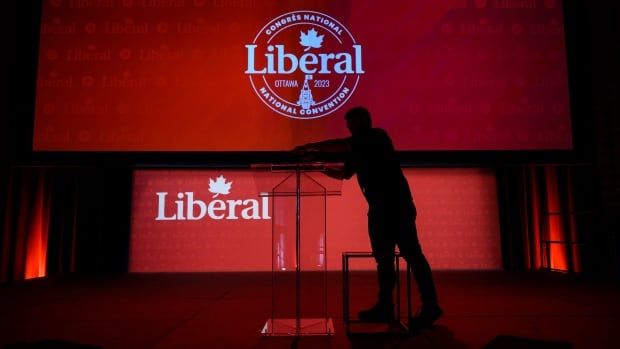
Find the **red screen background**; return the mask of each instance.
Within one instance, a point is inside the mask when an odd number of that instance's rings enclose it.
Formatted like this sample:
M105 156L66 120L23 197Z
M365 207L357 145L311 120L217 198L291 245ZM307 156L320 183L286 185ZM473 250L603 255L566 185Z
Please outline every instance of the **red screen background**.
M177 193L192 192L195 198L207 203L215 199L234 200L258 199L258 186L251 170L138 170L134 174L130 259L130 272L271 271L272 235L272 220L217 220L207 217L197 220L156 220L158 209L157 193L168 193L165 208L166 216L171 217L176 210ZM417 224L420 241L426 256L434 269L501 269L499 224L495 177L492 170L482 169L405 169L405 174L410 184L418 212ZM354 178L342 183L342 196L327 197L327 266L329 270L340 270L340 256L343 251L370 251L370 245L367 233L367 205ZM223 175L226 183L232 182L229 193L216 196L209 192L211 178L215 181ZM356 262L352 268L375 268L371 260L364 264ZM312 212L321 216L323 212Z
M372 112L375 124L388 130L398 150L503 150L568 149L572 146L562 8L559 0L510 1L464 0L429 0L384 2L369 0L343 1L312 0L300 1L219 1L191 0L173 1L107 0L98 1L44 0L43 5L34 140L34 150L79 151L233 151L288 150L301 143L327 138L348 136L342 116L347 108L363 104ZM343 23L363 49L364 73L351 97L338 111L318 119L298 120L279 115L267 107L255 93L245 72L247 65L245 45L250 44L264 25L279 15L300 9L322 12ZM287 45L298 45L295 35Z

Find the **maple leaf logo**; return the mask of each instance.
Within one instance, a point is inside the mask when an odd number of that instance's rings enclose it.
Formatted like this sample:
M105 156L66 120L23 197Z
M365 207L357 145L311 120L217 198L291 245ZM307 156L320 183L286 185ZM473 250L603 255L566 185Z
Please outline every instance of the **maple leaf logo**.
M230 194L230 190L232 182L226 182L226 178L222 175L221 175L217 177L215 181L213 179L209 178L209 192L213 193L213 199L221 194L226 195Z
M312 48L321 48L324 36L325 35L321 35L317 36L317 31L314 29L309 29L306 34L301 30L300 40L300 44L305 47L304 52Z

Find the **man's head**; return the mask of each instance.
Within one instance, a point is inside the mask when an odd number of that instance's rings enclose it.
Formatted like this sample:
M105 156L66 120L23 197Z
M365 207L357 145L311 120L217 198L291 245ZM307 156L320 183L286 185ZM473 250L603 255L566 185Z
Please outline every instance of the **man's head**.
M366 108L359 106L360 107L355 107L346 112L345 117L349 131L354 135L364 130L371 129L372 125L370 114Z

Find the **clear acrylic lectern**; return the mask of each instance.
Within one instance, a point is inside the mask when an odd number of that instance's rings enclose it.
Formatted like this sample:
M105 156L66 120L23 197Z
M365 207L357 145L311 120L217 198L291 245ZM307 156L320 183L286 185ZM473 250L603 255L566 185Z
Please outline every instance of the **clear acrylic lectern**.
M327 197L341 194L341 181L327 176L326 171L331 167L339 164L311 163L299 163L295 164L263 164L251 165L260 196L271 196L272 228L272 294L271 315L260 332L265 336L333 335L334 331L333 323L327 312L327 250L326 211Z

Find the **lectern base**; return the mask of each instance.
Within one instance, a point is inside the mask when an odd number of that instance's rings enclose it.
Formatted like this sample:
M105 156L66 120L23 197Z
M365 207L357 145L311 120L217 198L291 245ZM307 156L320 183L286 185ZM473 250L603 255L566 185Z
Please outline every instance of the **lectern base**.
M299 329L297 319L268 319L261 331L262 336L329 336L335 333L332 318L307 318L299 320Z

